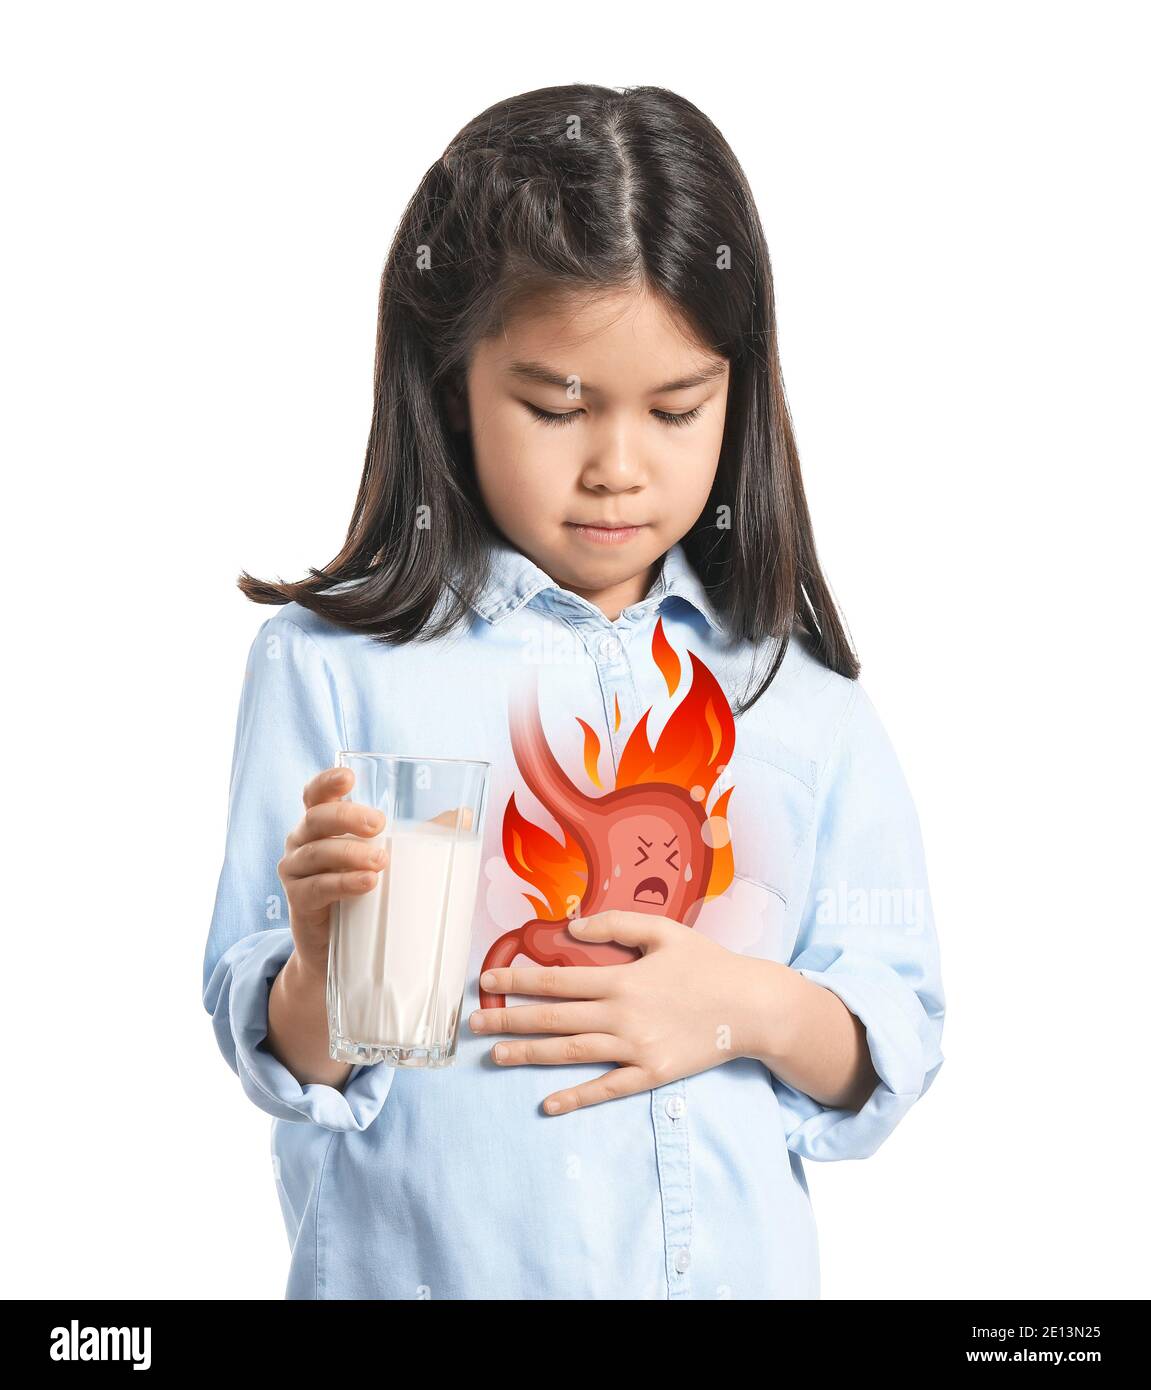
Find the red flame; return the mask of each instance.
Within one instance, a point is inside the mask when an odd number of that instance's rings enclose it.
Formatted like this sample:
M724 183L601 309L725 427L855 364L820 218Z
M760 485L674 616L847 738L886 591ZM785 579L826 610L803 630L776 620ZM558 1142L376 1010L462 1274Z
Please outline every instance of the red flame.
M652 748L647 735L648 708L634 728L622 752L615 784L617 790L646 783L670 784L684 790L703 807L735 748L735 724L723 690L708 667L691 651L692 682L688 692L671 713ZM562 846L551 834L524 819L511 796L506 808L503 826L503 853L515 872L538 891L524 894L537 917L555 922L576 915L587 887L587 864L579 847L565 831ZM708 814L705 830L712 853L711 871L700 898L720 896L733 880L734 868L726 808L733 788L728 788L719 796ZM652 638L652 656L664 677L669 697L679 688L682 669L680 659L668 640L659 617ZM591 725L577 717L583 732L583 766L594 787L604 789L599 773L601 742ZM620 728L621 714L617 694L614 711L615 729Z

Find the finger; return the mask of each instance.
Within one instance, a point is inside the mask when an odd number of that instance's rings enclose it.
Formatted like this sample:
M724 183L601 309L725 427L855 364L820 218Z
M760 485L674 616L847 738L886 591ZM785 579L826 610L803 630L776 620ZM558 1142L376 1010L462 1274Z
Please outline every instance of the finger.
M555 967L501 967L483 971L479 984L490 993L535 995L582 999L605 998L614 991L621 966Z
M289 834L285 843L289 849L314 840L345 834L367 837L379 834L386 824L386 816L374 808L354 801L337 800L318 804L308 809L299 823Z
M299 880L292 894L291 904L294 911L309 914L318 913L341 899L362 895L374 887L378 876L374 871L344 873L323 873Z
M476 1033L552 1033L573 1034L602 1030L605 1020L605 1007L594 1002L526 1005L478 1010L471 1015L468 1023Z
M566 1113L578 1109L652 1089L654 1081L642 1067L631 1065L617 1068L601 1077L578 1086L557 1092L543 1100L543 1107L548 1114Z
M464 806L453 808L438 814L430 819L427 823L454 829L471 830L473 821L473 808Z
M311 779L304 788L303 801L306 808L342 797L348 792L354 783L354 774L351 768L337 766L326 769Z
M308 842L286 851L278 866L279 874L286 887L289 880L301 879L326 872L353 872L357 870L380 870L389 863L390 857L386 844L377 837L367 840L354 836L338 836Z
M672 928L680 926L662 915L618 909L608 909L590 916L573 918L568 923L568 931L579 939L592 940L612 940L624 945L648 948L665 943L668 939Z
M493 1060L499 1064L509 1066L530 1064L541 1065L552 1065L627 1061L632 1059L624 1056L626 1045L620 1038L607 1033L584 1033L569 1037L503 1042L496 1044L491 1053Z

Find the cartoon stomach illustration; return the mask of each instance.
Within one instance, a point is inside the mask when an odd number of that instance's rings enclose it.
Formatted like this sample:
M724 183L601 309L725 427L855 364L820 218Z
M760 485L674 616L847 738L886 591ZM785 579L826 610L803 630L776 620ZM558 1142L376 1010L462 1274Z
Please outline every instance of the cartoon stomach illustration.
M482 969L509 966L520 954L543 966L604 965L634 961L642 952L615 942L582 942L567 931L567 921L613 908L658 914L692 926L704 902L723 893L733 880L734 869L726 811L732 788L725 789L709 812L704 806L735 745L734 721L722 688L706 665L691 651L691 688L666 721L653 749L647 737L648 709L634 728L620 756L615 789L598 796L585 793L563 770L548 744L540 717L534 671L515 691L509 709L510 738L517 766L528 787L561 826L564 843L523 817L511 796L505 810L502 831L504 857L513 871L537 890L524 894L536 915L493 941ZM680 684L680 659L666 638L660 617L653 632L652 654L672 696ZM598 788L600 741L592 728L579 718L584 734L584 768ZM503 1007L506 996L479 989L480 1008ZM614 727L621 725L617 698Z

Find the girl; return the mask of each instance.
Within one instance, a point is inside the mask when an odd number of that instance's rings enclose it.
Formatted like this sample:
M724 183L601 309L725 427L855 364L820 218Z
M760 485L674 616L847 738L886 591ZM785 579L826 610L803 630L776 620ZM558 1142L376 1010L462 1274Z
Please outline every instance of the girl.
M718 130L691 103L663 89L574 85L534 91L495 105L464 128L426 175L407 208L381 278L373 424L347 542L331 565L294 584L239 580L250 599L279 606L252 643L235 737L226 850L204 963L204 998L221 1049L253 1102L271 1114L279 1196L292 1247L287 1298L594 1299L818 1298L818 1251L803 1162L870 1156L939 1072L944 998L916 814L817 562L780 372L768 251L744 174ZM351 798L352 775L332 767L339 748L489 761L491 798L458 1058L442 1070L349 1065L329 1057L325 993L329 907L370 889L386 862L370 846L384 819Z

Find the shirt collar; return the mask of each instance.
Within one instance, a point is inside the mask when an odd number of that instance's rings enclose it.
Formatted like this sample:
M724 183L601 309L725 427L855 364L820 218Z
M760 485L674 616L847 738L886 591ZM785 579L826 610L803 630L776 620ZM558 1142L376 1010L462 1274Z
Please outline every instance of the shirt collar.
M488 578L471 607L489 623L498 623L541 594L543 604L565 611L572 616L611 625L605 614L587 600L562 587L528 557L508 542L501 539L489 542L490 566ZM670 597L679 597L696 609L716 632L723 634L723 622L681 545L678 541L664 556L663 563L649 592L643 599L623 610L622 615L637 621Z

